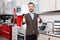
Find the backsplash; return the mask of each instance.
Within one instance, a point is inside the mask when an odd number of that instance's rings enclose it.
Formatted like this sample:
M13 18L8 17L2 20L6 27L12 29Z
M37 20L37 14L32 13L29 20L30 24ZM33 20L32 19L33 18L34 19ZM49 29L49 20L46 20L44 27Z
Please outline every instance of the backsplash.
M56 20L54 22L54 34L60 35L60 21Z
M41 18L43 22L54 22L54 20L60 20L60 15L40 15L40 19Z

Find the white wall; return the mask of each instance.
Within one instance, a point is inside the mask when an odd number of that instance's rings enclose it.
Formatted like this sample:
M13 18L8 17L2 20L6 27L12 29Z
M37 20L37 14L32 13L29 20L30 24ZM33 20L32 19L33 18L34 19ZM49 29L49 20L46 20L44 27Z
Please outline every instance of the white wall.
M1 12L3 12L3 7L4 9L4 14L15 14L13 13L13 9L15 6L15 0L1 0L0 4L2 4L1 7ZM4 5L3 3L4 1Z
M24 13L28 13L28 6L29 0L22 0L22 4L21 5L22 11L20 12Z
M51 11L55 10L55 0L39 0L39 4L41 4L39 6L40 12Z
M21 12L17 13L17 15L21 15L25 13L28 13L28 3L31 1L29 0L16 0L16 6L22 7L21 8Z

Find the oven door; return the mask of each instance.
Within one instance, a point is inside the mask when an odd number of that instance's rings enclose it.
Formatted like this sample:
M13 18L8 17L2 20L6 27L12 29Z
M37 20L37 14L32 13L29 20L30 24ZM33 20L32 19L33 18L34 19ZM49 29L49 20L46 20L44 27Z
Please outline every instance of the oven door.
M26 31L25 33L26 29L26 24L25 24L23 25L21 26L23 27L18 28L18 40L24 40L24 38Z

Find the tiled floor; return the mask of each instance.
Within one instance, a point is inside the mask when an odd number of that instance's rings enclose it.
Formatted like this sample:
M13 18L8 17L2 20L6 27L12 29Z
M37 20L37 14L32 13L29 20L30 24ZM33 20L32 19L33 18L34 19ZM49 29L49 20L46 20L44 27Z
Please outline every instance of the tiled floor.
M8 40L6 39L1 36L0 35L0 40Z
M18 35L18 40L24 40L24 37L22 37ZM8 40L4 38L5 37L0 36L0 40Z

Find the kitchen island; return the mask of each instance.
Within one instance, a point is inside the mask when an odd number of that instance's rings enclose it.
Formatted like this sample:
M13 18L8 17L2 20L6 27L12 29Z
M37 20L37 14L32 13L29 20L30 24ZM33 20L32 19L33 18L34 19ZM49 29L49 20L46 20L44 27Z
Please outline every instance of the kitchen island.
M51 34L47 33L48 34L44 33L40 33L38 36L38 39L36 40L60 40L60 35Z
M15 25L11 23L0 23L0 36L4 38L4 40L12 40L12 27Z

